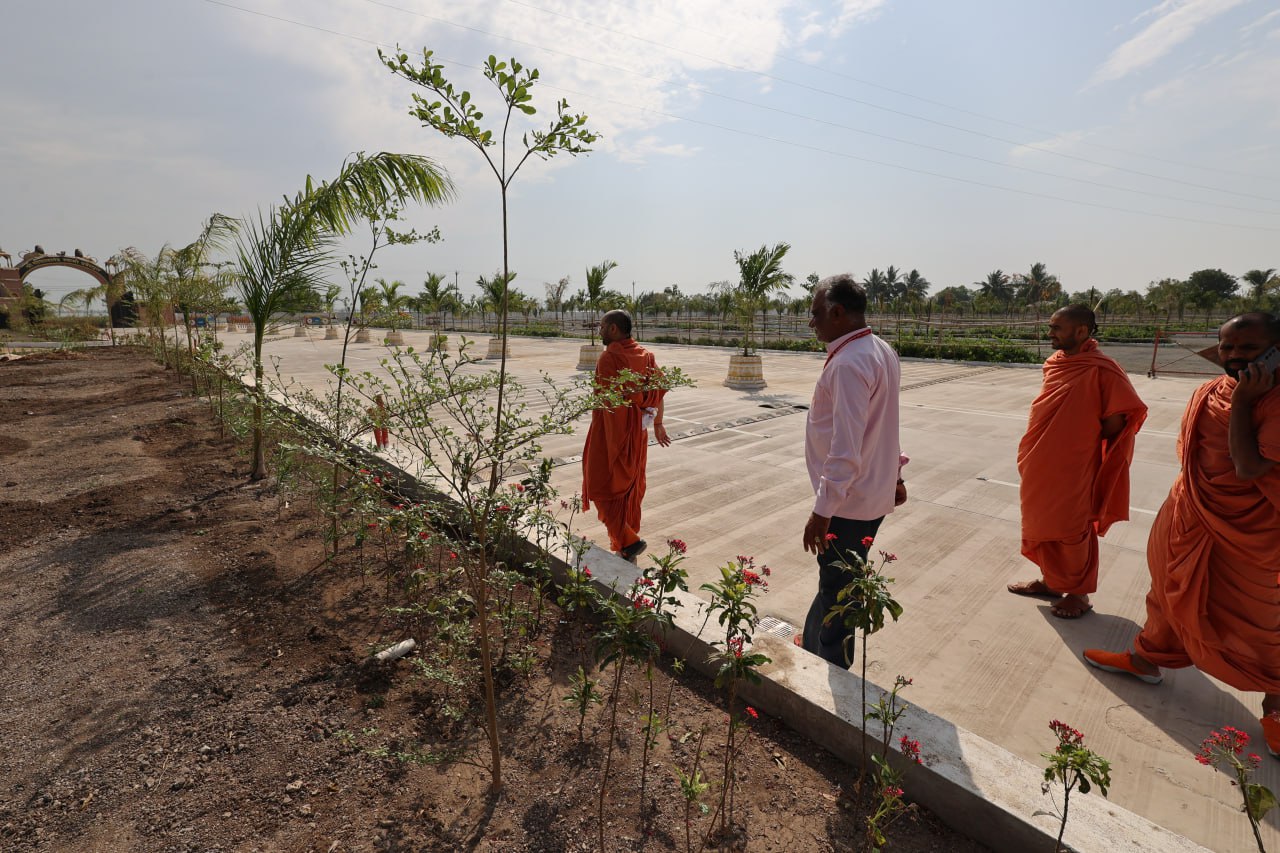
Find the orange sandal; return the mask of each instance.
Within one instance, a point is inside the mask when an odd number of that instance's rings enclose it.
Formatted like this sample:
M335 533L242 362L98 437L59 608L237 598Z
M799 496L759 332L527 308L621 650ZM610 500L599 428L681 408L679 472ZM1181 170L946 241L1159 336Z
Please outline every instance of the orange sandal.
M1159 674L1153 675L1147 674L1139 670L1132 662L1132 656L1130 652L1111 652L1099 649L1087 649L1082 653L1085 661L1096 668L1104 671L1131 675L1149 684L1160 684L1163 676ZM1280 720L1276 720L1277 732L1277 745L1280 745Z

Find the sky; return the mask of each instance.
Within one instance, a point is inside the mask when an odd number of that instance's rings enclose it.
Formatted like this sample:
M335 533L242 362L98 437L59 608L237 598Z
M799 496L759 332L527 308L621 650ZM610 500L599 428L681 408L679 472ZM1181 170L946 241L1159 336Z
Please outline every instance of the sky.
M585 285L585 267L614 259L607 287L640 293L676 284L687 294L736 276L733 253L783 241L792 245L783 267L796 276L916 267L938 290L1044 262L1069 291L1132 289L1211 266L1233 273L1280 266L1280 12L1275 0L1104 0L1036 4L1015 0L281 0L4 0L0 22L0 247L14 255L35 245L104 258L129 245L148 253L192 242L211 213L246 216L337 172L352 151L388 151L428 155L452 175L458 198L443 207L411 209L407 220L420 230L439 227L443 242L380 251L377 273L417 293L428 271L456 277L464 295L502 264L499 184L475 148L421 126L408 112L416 89L381 66L376 49L433 50L450 80L473 94L491 122L501 121L501 106L478 69L490 54L540 69L532 116L513 123L522 131L546 126L562 98L602 136L589 154L529 162L510 185L510 257L517 289L542 298L544 283L569 275L571 293ZM54 299L94 281L75 271L54 269L30 277ZM365 246L353 238L339 254Z

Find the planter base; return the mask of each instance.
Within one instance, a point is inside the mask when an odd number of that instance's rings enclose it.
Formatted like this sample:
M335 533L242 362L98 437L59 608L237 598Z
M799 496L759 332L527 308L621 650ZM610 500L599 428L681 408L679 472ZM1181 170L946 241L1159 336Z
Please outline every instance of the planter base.
M306 328L304 323L299 323L295 328L294 335L292 335L296 338L302 338L307 337L307 333Z
M385 337L384 344L387 346L391 346L400 347L405 345L404 337L400 330L393 330Z
M499 336L494 336L489 339L487 352L485 358L488 359L500 359L503 355L503 349L502 338ZM506 346L506 354L509 359L511 356L509 339Z
M603 345L597 344L587 344L580 347L579 359L575 369L594 371L596 367L598 360L604 349Z
M354 343L368 343L370 340L370 331L366 328L362 328L357 331Z
M329 325L326 327L324 339L327 340L335 340L339 338L337 326Z
M735 390L756 391L763 389L768 386L763 377L762 357L758 355L735 355L731 357L728 375L722 384Z

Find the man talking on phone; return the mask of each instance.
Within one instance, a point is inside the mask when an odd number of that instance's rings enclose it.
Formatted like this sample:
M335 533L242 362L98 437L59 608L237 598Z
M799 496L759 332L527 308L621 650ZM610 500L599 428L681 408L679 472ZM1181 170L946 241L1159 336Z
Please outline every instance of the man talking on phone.
M1147 619L1130 652L1084 651L1086 662L1105 671L1127 673L1154 685L1161 680L1160 669L1192 666L1239 690L1263 693L1261 726L1271 755L1280 757L1280 527L1280 391L1276 390L1280 320L1266 312L1249 312L1230 319L1219 330L1218 356L1226 374L1201 385L1194 393L1184 414L1178 447L1182 468L1152 527L1146 551L1152 584L1146 599Z

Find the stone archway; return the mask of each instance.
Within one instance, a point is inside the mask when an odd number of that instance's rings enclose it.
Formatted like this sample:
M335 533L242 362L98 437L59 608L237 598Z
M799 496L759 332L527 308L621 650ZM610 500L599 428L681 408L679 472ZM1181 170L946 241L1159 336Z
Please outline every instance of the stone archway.
M66 267L81 271L91 276L106 290L121 271L112 272L77 248L70 256L64 251L53 254L46 254L39 244L32 251L22 254L17 264L13 264L9 254L0 251L0 303L7 300L16 301L22 298L24 281L32 273L40 269L51 267ZM112 313L112 325L122 327L133 326L138 313L132 306L132 296L128 295L128 311L117 312L118 305L107 306ZM122 313L118 319L116 313ZM126 300L118 299L118 303Z

